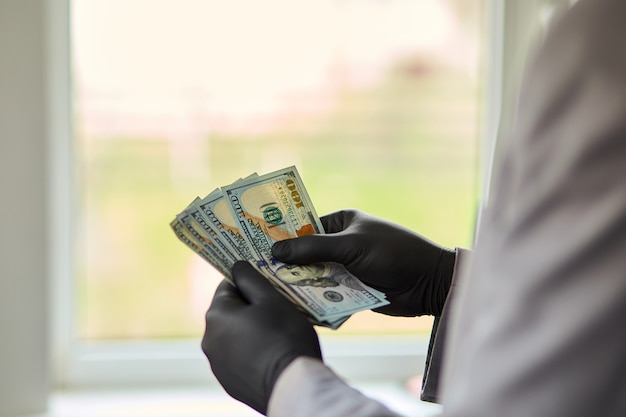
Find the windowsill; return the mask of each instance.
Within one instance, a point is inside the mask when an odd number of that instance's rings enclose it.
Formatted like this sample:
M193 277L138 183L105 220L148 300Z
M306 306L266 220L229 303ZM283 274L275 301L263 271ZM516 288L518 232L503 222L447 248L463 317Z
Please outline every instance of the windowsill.
M50 410L47 414L30 417L179 417L246 417L260 416L255 411L233 399L220 388L213 386L174 387L76 390L54 392L50 399ZM428 417L437 415L440 411L440 406L423 402L408 392L397 382L373 382L371 383L355 383L354 386L369 396L377 399L403 415L418 417Z
M97 343L78 346L74 357L80 361L67 368L66 380L56 381L60 388L51 394L49 413L23 417L201 417L258 416L256 412L227 395L213 378L206 359L201 353L197 340L190 341L148 342L123 342ZM369 396L377 399L404 415L416 417L438 415L439 406L419 401L418 396L421 377L414 375L421 372L428 341L425 337L412 335L391 337L353 336L349 338L324 338L322 342L325 360L338 374Z
M164 386L215 383L205 356L201 352L198 340L181 340L177 341L147 341L105 342L76 345L66 363L58 364L59 378L55 383L59 386L81 389L104 388L117 388L137 386L159 385ZM325 362L344 378L354 381L367 381L402 380L422 371L429 339L421 335L373 336L355 336L346 337L324 338L321 341Z

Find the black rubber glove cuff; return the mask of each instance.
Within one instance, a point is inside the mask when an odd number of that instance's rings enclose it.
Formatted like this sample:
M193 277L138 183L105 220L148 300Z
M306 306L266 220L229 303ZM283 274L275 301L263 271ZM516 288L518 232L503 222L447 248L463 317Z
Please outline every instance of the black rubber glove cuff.
M439 257L438 267L435 272L434 279L430 280L431 286L430 290L425 291L425 294L431 294L424 303L426 312L428 315L441 316L450 289L453 277L457 254L457 249L451 250L446 248L442 248Z

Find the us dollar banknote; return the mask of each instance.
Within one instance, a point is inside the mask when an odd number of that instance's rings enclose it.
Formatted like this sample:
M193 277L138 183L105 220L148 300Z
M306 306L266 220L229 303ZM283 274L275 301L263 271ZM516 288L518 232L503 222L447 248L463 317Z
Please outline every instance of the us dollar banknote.
M170 226L180 241L181 241L191 249L214 267L225 276L225 278L232 283L232 274L231 272L232 266L224 263L212 253L208 251L199 238L192 233L177 217L170 224Z
M192 204L205 219L211 224L215 226L216 230L220 233L222 240L228 244L236 250L240 259L252 261L254 259L252 255L252 249L245 240L231 211L230 206L224 198L222 191L220 189L216 189L204 198L195 200Z
M212 191L205 198L197 198L177 216L171 225L179 239L211 264L232 282L230 269L237 260L249 261L286 297L308 316L310 321L315 324L336 329L356 312L381 307L388 304L384 294L364 284L338 263L318 263L310 265L290 265L282 263L272 256L271 248L276 241L325 232L297 169L292 166L264 175L253 175Z
M252 248L257 267L266 277L292 295L318 321L332 321L358 311L380 307L388 303L381 293L366 286L339 264L288 265L278 261L271 255L271 248L276 241L314 234L324 233L323 226L316 213L310 198L295 167L289 167L275 172L241 181L222 187L224 197L229 203L245 239Z

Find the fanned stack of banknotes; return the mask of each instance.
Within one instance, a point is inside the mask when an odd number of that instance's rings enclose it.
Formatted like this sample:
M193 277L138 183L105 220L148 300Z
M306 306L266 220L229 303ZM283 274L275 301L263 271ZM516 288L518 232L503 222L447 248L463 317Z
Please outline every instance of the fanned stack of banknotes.
M385 294L366 285L348 272L342 265L334 263L319 263L308 265L291 265L282 263L272 256L271 248L276 241L308 235L325 233L296 167L289 167L264 175L254 174L217 189L203 198L198 197L170 223L171 227L180 240L219 271L232 283L231 268L237 260L247 260L286 297L305 313L311 322L318 325L336 329L353 314L359 311L381 307L388 304Z

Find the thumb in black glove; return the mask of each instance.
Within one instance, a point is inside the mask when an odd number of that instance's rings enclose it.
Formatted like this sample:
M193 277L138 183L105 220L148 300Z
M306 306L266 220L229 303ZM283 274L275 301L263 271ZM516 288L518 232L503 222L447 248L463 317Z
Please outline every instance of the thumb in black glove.
M213 372L224 389L234 398L245 403L265 415L270 396L276 381L283 370L297 357L304 356L322 359L317 333L303 314L271 285L266 279L247 262L237 262L233 268L233 278L237 288L225 281L221 283L216 291L213 301L206 315L206 329L202 342L202 348L210 363Z
M365 283L385 293L390 304L375 310L384 314L400 316L437 315L441 314L451 283L456 256L456 252L442 247L418 234L400 226L354 210L344 210L322 217L321 220L327 234L306 236L281 241L274 244L271 252L278 260L292 264L309 264L317 262L337 262L343 264L348 271Z

